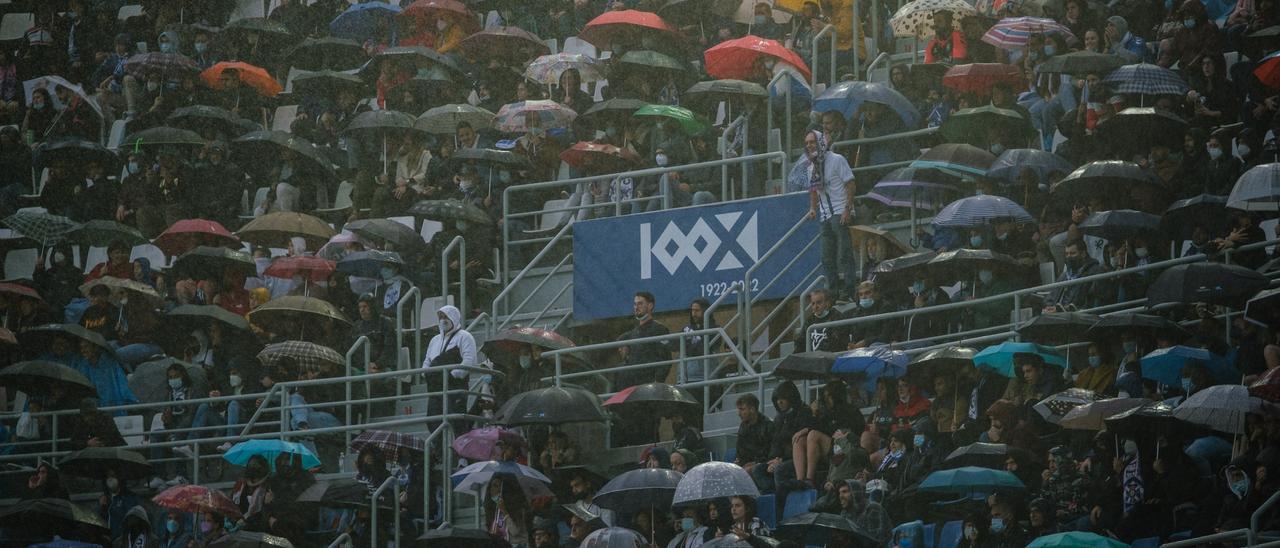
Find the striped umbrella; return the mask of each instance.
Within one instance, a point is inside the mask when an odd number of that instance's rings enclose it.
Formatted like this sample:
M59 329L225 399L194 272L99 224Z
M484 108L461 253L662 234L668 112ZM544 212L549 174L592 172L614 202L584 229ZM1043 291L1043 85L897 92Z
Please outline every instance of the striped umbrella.
M940 170L928 168L903 167L892 171L879 181L866 196L890 207L917 207L927 209L934 209L960 196L961 190L955 186L960 182L958 178L951 176Z
M385 430L365 430L351 442L350 449L358 453L366 447L371 447L382 452L389 462L398 461L398 451L402 448L421 453L425 450L425 442L420 438L409 434Z
M557 102L549 100L532 100L512 103L502 106L493 121L495 128L500 131L511 133L524 133L528 131L527 123L531 113L537 120L541 129L562 128L570 127L577 114L574 110Z
M181 54L173 53L150 52L137 54L131 56L125 60L123 69L126 74L144 81L153 76L163 80L174 79L192 76L200 72L200 67L191 59Z
M1011 200L1003 197L992 195L979 195L960 199L944 207L935 217L933 222L936 227L966 228L985 225L997 219L1011 219L1020 224L1034 224L1036 219L1023 208Z
M344 357L329 347L313 343L295 340L290 340L277 343L269 344L260 351L257 357L262 364L267 367L277 367L286 359L292 360L297 370L290 373L298 373L309 370L335 369L345 364Z
M1144 63L1123 66L1113 71L1104 78L1102 82L1109 85L1110 92L1120 94L1171 95L1185 95L1190 89L1185 80L1172 70L1152 64Z
M1002 49L1013 50L1025 47L1028 43L1031 36L1037 34L1048 35L1052 34L1064 37L1068 43L1074 43L1078 40L1073 33L1066 27L1052 19L1033 17L1016 17L1003 19L991 27L982 37L982 41Z
M1280 210L1280 163L1270 163L1256 166L1250 169L1240 176L1231 191L1227 201L1227 207L1252 211L1275 211Z
M529 63L524 73L524 77L544 85L554 85L559 83L561 75L568 70L578 70L581 82L586 83L599 81L605 79L606 66L596 59L579 53L562 53L540 56Z
M37 241L43 246L54 244L65 239L68 234L79 226L79 225L69 218L38 211L20 211L2 219L0 223L28 238Z

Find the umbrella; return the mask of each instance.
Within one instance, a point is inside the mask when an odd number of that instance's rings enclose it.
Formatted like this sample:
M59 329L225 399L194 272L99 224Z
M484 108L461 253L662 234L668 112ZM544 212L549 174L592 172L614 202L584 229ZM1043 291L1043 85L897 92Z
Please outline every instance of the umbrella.
M501 26L482 30L464 38L458 45L464 55L478 62L486 62L490 60L508 61L515 60L523 62L532 58L550 53L550 49L541 38L519 27L513 26Z
M644 468L626 472L614 477L596 492L592 501L596 506L622 513L635 512L656 508L665 509L670 507L678 485L683 477L681 473L674 470L657 468Z
M201 70L199 65L192 59L177 53L149 52L135 54L125 59L123 69L125 74L132 76L141 82L145 82L153 76L162 81L178 80L198 74Z
M647 105L634 112L635 117L662 117L674 120L678 123L682 131L688 135L697 135L703 132L709 126L707 122L686 108L668 105Z
M10 346L17 346L18 344L16 337L13 332L6 328L0 327L0 343Z
M197 329L205 328L212 323L217 322L227 327L238 330L245 331L249 330L248 322L241 316L216 305L199 305L187 304L177 306L166 313L169 322L176 322L181 325L180 329L188 332Z
M809 351L805 352L796 352L788 355L781 360L774 370L774 374L782 378L794 380L809 379L819 379L828 377L831 373L831 368L835 361L837 353L820 351Z
M641 160L629 149L623 149L612 145L585 141L581 141L562 151L559 155L560 159L570 166L592 173L611 173L625 171L635 166Z
M95 538L99 535L109 533L109 528L105 520L99 516L96 505L92 510L63 498L24 499L0 512L0 527L15 529L25 535L43 535L47 537L54 534L66 536L74 536L81 531L87 532L92 531L92 537L85 538Z
M1007 255L983 249L967 249L963 248L938 254L923 267L936 280L974 279L982 270L1003 271L1009 271L1021 267L1013 258Z
M746 102L762 100L768 98L769 94L765 88L759 84L738 79L718 79L714 80L706 80L695 83L683 95L692 103L705 103L713 106L722 101L733 101Z
M194 484L183 484L170 487L154 496L152 500L155 504L163 508L187 513L210 512L233 520L240 519L242 515L237 505L228 496L217 490Z
M999 491L1020 491L1025 490L1025 486L1013 473L1002 470L995 470L986 468L970 466L932 472L918 485L918 490L922 492L937 492L968 495L978 493L989 493Z
M1251 396L1248 388L1243 385L1235 384L1231 385L1223 384L1204 388L1185 399L1173 412L1175 418L1194 424L1207 427L1213 430L1233 434L1245 434L1245 415L1262 413L1263 401L1259 398Z
M1113 147L1144 152L1152 145L1159 144L1178 151L1183 144L1183 137L1188 125L1186 120L1174 113L1161 109L1149 107L1132 107L1125 109L1101 122L1097 127L1105 143Z
M144 402L165 401L170 397L171 390L168 384L167 370L174 364L181 365L185 370L190 382L187 387L190 394L207 394L210 387L204 367L169 357L162 358L149 361L137 365L128 377L128 388L139 400Z
M165 231L155 238L153 244L168 256L179 256L201 246L236 249L242 246L240 239L230 232L222 225L216 221L201 219L185 219L176 222L168 227Z
M878 242L880 258L884 259L895 258L914 251L912 247L900 241L890 232L865 225L854 225L849 227L853 245L855 250L861 250L866 243L873 241Z
M899 350L892 350L886 346L876 346L865 348L861 348L837 355L831 369L832 375L851 377L862 380L869 391L874 391L877 381L882 378L898 378L905 375L909 358L905 353Z
M1035 131L1029 120L1017 111L996 107L992 105L961 109L952 114L939 128L946 140L971 144L978 143L985 145L1006 136L1017 138L1024 141L1032 136Z
M1092 162L1079 167L1051 187L1050 192L1054 198L1064 198L1082 201L1089 197L1116 195L1127 195L1133 187L1143 186L1161 191L1165 190L1162 183L1136 164L1129 162L1112 160Z
M1006 342L987 347L975 355L973 359L975 366L988 368L1010 379L1016 376L1013 366L1015 357L1019 354L1037 354L1048 365L1063 367L1067 366L1066 358L1054 349L1034 343Z
M602 49L611 49L615 45L637 45L643 42L645 38L650 38L657 42L669 43L678 36L678 31L671 26L655 13L635 10L607 11L588 22L579 33L580 38Z
M395 62L419 71L437 69L445 71L457 78L463 77L463 71L452 58L429 48L418 46L398 46L385 49L374 55L372 59L361 68L359 74L364 78L371 81L377 78L382 64L386 62Z
M482 148L464 148L454 150L449 160L453 162L467 162L478 164L496 166L513 171L529 169L531 165L527 157L510 151Z
M544 85L555 85L559 83L561 75L568 70L578 70L582 83L589 83L605 79L605 66L596 59L579 53L563 53L543 55L537 58L528 64L524 73L525 78Z
M113 472L118 479L124 481L148 478L151 474L151 466L145 457L136 451L118 447L87 447L63 457L57 464L58 471L69 475L99 479L107 477L108 472Z
M1033 35L1057 35L1063 38L1069 43L1075 43L1077 39L1070 29L1052 19L1035 17L1015 17L1003 19L988 29L981 39L984 42L1005 50L1019 50L1025 48Z
M650 545L642 534L630 529L619 527L606 527L593 531L585 537L579 546L581 548L636 548Z
M20 298L31 299L43 302L38 292L34 289L21 284L10 282L0 282L0 296L6 295Z
M1238 178L1229 195L1226 206L1230 208L1252 211L1275 211L1280 210L1280 163L1269 163L1252 167Z
M475 463L461 469L451 475L455 491L480 495L484 493L485 486L496 477L516 482L528 499L553 495L547 485L551 483L551 478L532 468L510 461L489 460Z
M0 386L36 395L53 393L60 388L65 394L63 401L76 401L84 397L97 397L97 390L85 375L67 366L57 363L45 361L22 361L0 369Z
M358 96L366 93L368 86L365 81L352 74L327 70L322 70L298 75L292 80L292 93L301 96L315 96L333 99L342 91L350 91Z
M219 107L204 105L194 105L175 109L167 118L167 121L176 127L193 131L198 133L203 130L211 129L219 133L238 136L244 133L242 125L245 121L229 111Z
M401 17L409 17L428 22L444 19L461 26L469 32L474 32L479 26L474 13L462 2L458 0L418 0L403 9Z
M640 100L627 98L612 98L595 104L576 118L575 123L582 127L595 128L604 128L611 124L621 125L630 119L635 112L649 103Z
M1136 313L1120 313L1101 317L1096 324L1090 327L1086 334L1091 337L1118 337L1125 333L1130 333L1144 336L1153 340L1159 337L1166 337L1177 342L1190 336L1189 332L1178 324L1160 316Z
M1100 396L1089 390L1077 388L1070 388L1048 397L1035 404L1033 408L1043 419L1052 424L1059 424L1065 415L1074 408L1099 400Z
M320 282L327 281L336 268L335 262L312 256L300 255L298 256L284 256L273 259L262 274L266 276L285 279L291 279L297 276L302 276L307 282Z
M368 446L382 452L388 462L394 462L398 460L399 450L406 449L414 452L421 453L425 451L425 442L419 437L410 434L385 430L369 429L361 432L359 436L350 443L350 451L358 453Z
M421 235L410 227L398 222L388 219L361 219L348 222L343 228L352 233L372 241L379 242L401 251L408 252L420 250L426 247ZM462 152L470 149L464 149Z
M142 298L143 302L157 303L164 300L156 289L149 285L129 279L118 278L111 276L105 276L79 286L82 295L88 298L93 287L106 286L111 291L111 300L117 303L122 303L129 294Z
M415 119L411 116L401 112L389 110L373 110L363 112L353 118L343 130L343 134L363 140L383 140L385 152L385 140L389 137L397 137L415 131L414 125Z
M521 393L506 402L496 413L497 423L512 426L531 424L552 424L574 422L600 422L608 420L608 416L601 407L598 397L593 393L582 388L554 386Z
M263 38L268 38L274 42L287 41L292 42L296 37L285 24L273 18L255 17L247 17L231 20L219 33L221 38L228 40L240 40L252 43L252 36L257 36L259 40ZM273 43L272 46L280 46L280 43Z
M423 113L415 122L415 127L430 134L443 135L453 135L460 123L465 122L474 128L485 128L492 125L495 115L486 109L466 104L449 104L432 108Z
M1083 341L1086 337L1088 330L1098 323L1099 317L1093 314L1077 312L1043 313L1020 327L1016 330L1023 338L1045 344L1057 345Z
M575 111L552 100L530 100L507 104L501 107L493 120L493 126L500 131L510 133L523 133L528 131L527 122L530 117L535 118L542 129L563 128L570 127L577 115Z
M319 218L301 213L281 211L262 215L254 219L242 227L237 233L242 240L259 245L283 248L289 247L291 238L300 237L306 240L308 244L318 248L337 233L325 222Z
M1064 429L1087 430L1099 431L1105 428L1105 419L1112 416L1117 415L1147 404L1152 402L1145 398L1109 398L1098 400L1080 405L1069 410L1059 421L1059 425Z
M1035 538L1028 544L1027 548L1128 548L1129 545L1121 541L1089 532L1074 531L1072 532L1056 533Z
M914 280L914 270L923 269L927 263L939 254L934 251L924 251L904 255L880 262L873 271L873 277L883 282L894 282L907 283L908 279ZM892 276L885 276L885 274L892 274ZM913 272L909 275L903 273Z
M1268 287L1269 279L1265 276L1242 266L1217 263L1194 263L1174 266L1163 271L1147 289L1147 307L1165 303L1191 303L1202 302L1221 305L1239 309L1257 292Z
M1275 372L1280 368L1273 368L1268 370L1248 386L1249 395L1263 399L1269 402L1276 402L1280 401L1280 373Z
M352 5L332 20L329 24L330 34L335 37L361 42L370 38L376 38L375 34L381 29L391 29L394 25L393 17L402 11L399 6L385 2L375 0Z
M333 37L309 38L292 47L286 55L286 59L292 67L310 71L323 70L331 68L348 69L358 67L368 59L368 55L364 50L360 43L353 40Z
M706 542L701 545L702 548L758 548L761 546L771 547L780 546L780 542L772 538L766 537L752 537L750 542L742 539L733 533L728 533L721 537L715 538Z
M232 464L239 466L245 466L252 456L261 456L266 459L272 471L275 472L275 464L277 456L284 454L291 455L290 459L300 459L302 469L310 469L320 466L320 460L311 450L301 443L270 439L253 439L235 444L222 457Z
M631 50L624 53L614 61L613 69L620 73L627 71L636 71L636 73L655 73L678 76L686 74L689 70L689 64L665 54L650 50Z
M511 445L522 447L526 445L525 441L521 435L515 431L496 426L488 426L471 430L455 438L450 446L458 457L476 461L490 460L499 458L501 452L498 444Z
M1151 402L1124 412L1104 418L1105 430L1119 437L1134 438L1159 435L1172 432L1180 427L1185 430L1185 425L1176 420L1173 416L1174 407L1164 402Z
M849 518L839 514L806 512L783 520L779 525L775 536L781 539L794 540L806 545L827 546L847 542L851 539L856 539L856 545L867 546L878 545L877 541L871 537Z
M153 152L158 149L173 147L185 149L204 147L208 143L198 134L190 130L164 126L155 126L126 136L120 146L122 151L131 146L133 151L146 150Z
M217 247L199 246L179 256L173 263L173 267L176 272L197 278L213 273L221 273L227 270L249 277L257 276L256 265L248 253L239 250Z
M332 370L345 366L345 360L343 356L329 347L314 343L296 340L289 340L266 345L257 355L258 360L265 366L271 368L281 367L286 359L292 361L297 370L290 372L298 373L309 370Z
M55 244L65 239L70 232L80 225L66 217L35 211L19 211L0 220L0 223L25 237L38 242L42 247Z
M800 73L805 81L811 80L812 76L809 67L799 55L774 40L748 35L741 38L724 41L704 51L704 60L707 73L714 78L750 80L754 78L758 61L782 61L796 68Z
M491 536L487 531L480 529L470 529L456 528L446 524L440 528L429 530L419 537L418 541L424 541L423 546L446 546L462 548L507 548L511 545L501 538Z
M1209 350L1179 345L1156 349L1141 358L1142 378L1154 380L1166 386L1179 386L1185 366L1195 363L1205 366L1212 377L1219 382L1239 382L1240 374L1224 358L1214 355Z
M890 19L890 24L894 37L927 39L934 33L933 26L934 13L940 11L950 12L957 21L966 16L977 15L977 11L969 4L961 0L915 0L899 7Z
M917 168L937 168L961 176L986 176L988 170L997 158L988 152L968 144L958 143L946 143L934 147L912 162L909 166Z
M395 252L372 250L349 253L336 263L337 271L353 276L369 278L380 278L381 269L386 266L402 268L405 264L400 255Z
M86 341L98 347L108 353L114 355L114 349L103 336L78 324L64 323L62 324L45 324L29 328L19 333L24 344L29 344L41 348L49 348L52 344L52 339L56 337L67 337Z
M335 307L326 301L311 297L290 295L271 300L248 313L248 321L274 333L294 332L312 322L329 320L347 324L351 322Z
M990 96L992 88L998 84L1005 84L1016 88L1026 84L1021 70L1014 65L999 63L972 63L968 64L957 65L947 70L942 79L942 84L960 93L971 93L984 98Z
M661 382L656 382L628 387L616 393L601 404L616 412L626 413L638 417L659 418L676 414L688 415L701 412L702 404L684 389Z
M557 350L576 346L571 340L553 331L531 327L517 327L507 329L486 340L480 349L484 355L497 363L514 364L517 360L518 355L532 345L537 347L544 351Z
M148 239L135 228L114 221L94 219L87 222L68 232L65 237L73 242L95 247L107 247L117 242L131 247L148 243Z
M1161 217L1162 229L1175 236L1188 236L1194 226L1203 226L1212 234L1223 232L1229 218L1226 214L1228 197L1205 194L1201 194L1196 196L1176 201L1169 206Z
M219 538L209 543L210 547L227 548L293 548L293 544L288 539L278 536L265 533L240 530Z
M700 503L737 496L753 498L759 497L759 491L749 474L741 467L732 463L713 461L698 465L688 470L678 483L672 502L673 506L681 506Z
M410 214L442 222L449 222L460 221L480 227L487 226L490 222L488 214L471 203L458 200L424 200L416 203L408 210Z
M974 367L973 360L978 351L972 348L957 346L948 346L923 353L915 357L907 366L907 376L916 386L930 386L934 377L941 376L954 376L962 371Z
M1020 224L1035 224L1035 219L1027 211L1013 201L1003 197L992 195L979 195L960 199L944 207L934 218L933 222L935 226L957 228L969 228L983 226L1002 219L1011 219Z
M260 95L264 97L274 97L282 91L282 87L265 69L242 62L224 62L217 63L201 72L200 76L202 81L209 87L216 90L224 89L225 85L222 80L224 73L230 72L237 80L253 89Z
M48 75L29 80L23 81L23 88L26 104L31 105L33 93L37 89L44 89L48 91L54 108L59 109L69 106L61 103L55 90L60 87L68 90L91 108L100 116L104 115L98 102L87 94L82 86L73 84L61 76Z
M1280 51L1276 51L1271 53L1258 62L1257 66L1253 69L1253 75L1264 85L1271 88L1280 88L1280 60Z
M115 152L104 147L96 142L74 137L63 137L55 140L45 141L34 148L32 152L33 157L38 159L40 164L36 167L50 166L61 163L71 165L85 165L95 162L103 165L105 173L111 173L118 168L119 159Z
M1024 170L1029 170L1035 174L1039 182L1047 182L1053 173L1066 174L1074 170L1074 166L1063 158L1051 152L1034 149L1010 149L1002 153L991 166L987 173L988 177L1001 179L1013 183L1018 182L1018 178Z
M1023 462L1031 460L1031 454L1023 449L1002 443L994 443L977 442L955 449L943 460L946 468L977 467L999 470L1003 470L1007 460L1011 457Z
M1119 67L1106 76L1102 81L1111 93L1120 94L1166 95L1185 95L1190 88L1184 80L1174 71L1154 64L1141 63Z
M919 112L909 99L885 82L871 82L850 81L838 83L828 88L815 98L812 110L816 112L836 111L841 113L846 120L852 120L864 102L875 103L889 107L899 116L907 127L917 127L919 123Z
M287 153L292 155L304 166L318 172L317 175L327 178L334 178L333 165L324 151L309 141L286 132L273 130L265 130L246 133L231 142L232 152L238 156L250 158L276 158ZM256 167L260 170L269 166L268 162Z
M1124 65L1124 60L1117 55L1105 53L1097 53L1089 51L1077 51L1053 56L1036 66L1036 70L1040 73L1057 73L1083 77L1089 74L1104 75Z
M1159 230L1161 222L1160 216L1128 209L1095 212L1077 226L1083 234L1100 237L1112 241L1124 241L1142 235L1156 234Z
M322 508L364 510L370 509L372 505L372 496L369 486L354 479L337 479L328 481L317 481L297 495L295 502L315 505ZM379 510L394 511L394 505L389 499L390 493L380 494L377 500L377 506Z

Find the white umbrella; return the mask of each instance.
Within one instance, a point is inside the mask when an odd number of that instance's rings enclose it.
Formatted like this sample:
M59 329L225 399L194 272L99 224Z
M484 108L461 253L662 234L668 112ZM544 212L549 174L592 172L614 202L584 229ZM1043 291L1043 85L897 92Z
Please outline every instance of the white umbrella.
M678 483L673 500L673 505L677 506L689 503L707 501L735 496L757 498L761 494L748 473L741 467L733 463L719 462L707 462L688 470Z
M1240 176L1232 189L1228 198L1227 207L1253 211L1275 211L1280 209L1280 163L1270 163L1256 166L1250 169Z
M551 483L551 479L535 469L510 461L494 461L490 460L472 464L452 474L451 478L455 485L453 490L482 496L486 485L496 476L500 479L514 479L528 498L539 496L551 496L552 494L547 485Z
M1173 411L1174 417L1186 422L1207 427L1217 431L1235 434L1240 434L1244 432L1246 414L1262 412L1262 399L1249 396L1248 389L1245 385L1215 385L1194 393Z
M37 89L47 89L51 99L53 107L60 110L65 106L58 99L55 90L57 86L65 87L83 99L99 116L103 115L101 107L84 90L81 86L73 84L61 77L50 75L24 81L23 84L26 103L31 104L33 92Z

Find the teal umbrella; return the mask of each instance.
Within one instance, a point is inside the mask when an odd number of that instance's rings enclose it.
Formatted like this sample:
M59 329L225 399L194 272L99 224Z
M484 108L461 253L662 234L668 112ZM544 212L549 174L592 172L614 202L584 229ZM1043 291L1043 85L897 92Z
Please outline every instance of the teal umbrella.
M1067 363L1066 358L1054 349L1034 343L1006 342L988 347L974 356L973 361L976 366L989 368L1006 377L1012 378L1016 375L1013 368L1014 358L1017 354L1034 354L1040 356L1047 365L1054 365L1060 367L1065 367Z
M999 491L1018 491L1025 490L1025 485L1013 474L1007 471L971 466L946 470L935 471L925 478L918 487L920 492L935 492L959 494L984 493Z
M678 122L682 130L689 135L696 135L702 132L708 127L707 123L688 109L680 107L667 105L647 105L635 111L634 116L654 116L670 118Z
M233 464L240 466L246 465L252 456L258 455L264 457L274 473L276 457L281 454L291 454L296 458L300 458L303 470L313 468L321 464L319 458L309 449L300 443L268 439L254 439L238 443L230 448L224 455L224 459Z
M1074 531L1041 536L1031 541L1026 548L1126 548L1130 545L1115 539L1088 532L1078 532Z

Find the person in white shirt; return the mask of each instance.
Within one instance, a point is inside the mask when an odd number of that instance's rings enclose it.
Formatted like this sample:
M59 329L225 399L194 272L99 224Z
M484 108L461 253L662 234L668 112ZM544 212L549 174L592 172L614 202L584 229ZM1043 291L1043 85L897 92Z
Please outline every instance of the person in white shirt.
M697 548L703 545L707 538L712 536L708 528L702 524L703 520L696 507L685 507L682 512L682 517L679 523L681 531L667 544L667 548Z
M461 313L458 308L452 305L447 305L440 308L437 313L439 332L430 340L422 367L427 369L452 365L460 365L477 366L477 347L474 337L462 327ZM456 368L448 374L457 380L449 383L449 389L462 390L468 386L464 381L469 376L469 372ZM466 394L451 394L449 402L449 413L465 413ZM439 383L439 373L428 374L428 383Z
M845 158L829 150L828 142L821 131L813 130L806 134L804 154L810 165L809 174L810 209L807 217L821 221L820 231L822 263L827 279L827 285L836 295L835 299L850 298L856 294L857 279L854 268L853 249L851 237L847 227L852 223L853 198L855 194L854 175ZM840 274L845 277L841 283Z

